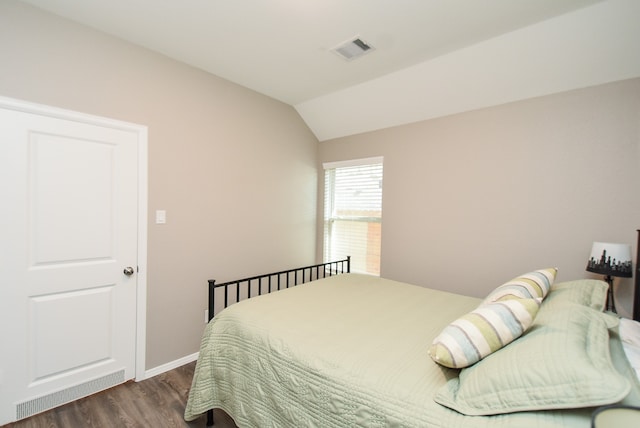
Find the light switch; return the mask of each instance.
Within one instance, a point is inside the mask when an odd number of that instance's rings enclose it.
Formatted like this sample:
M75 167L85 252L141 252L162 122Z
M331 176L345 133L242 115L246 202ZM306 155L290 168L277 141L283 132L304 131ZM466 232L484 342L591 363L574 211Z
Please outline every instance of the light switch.
M164 210L156 210L156 224L165 224L166 222L166 211Z

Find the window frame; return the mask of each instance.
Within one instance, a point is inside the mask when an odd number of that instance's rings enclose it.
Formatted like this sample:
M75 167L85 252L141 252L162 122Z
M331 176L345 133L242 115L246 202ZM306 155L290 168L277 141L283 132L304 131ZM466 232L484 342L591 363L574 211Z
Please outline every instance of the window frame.
M328 171L337 169L373 165L380 165L382 175L381 179L384 180L384 156L372 157L323 163L323 203L324 201L323 218L323 261L331 257L332 249L330 244L333 226L337 221L348 222L352 221L357 223L368 224L380 224L379 229L380 235L378 238L377 248L381 252L382 203L382 192L380 198L380 216L345 216L333 215L335 212L335 180L333 183L329 182ZM365 273L373 275L380 275L381 255L378 253L377 268L375 271L369 269L369 257L364 261L352 258L352 271ZM364 253L369 254L370 248L367 241L363 247ZM329 186L331 186L331 195L328 195ZM364 264L364 269L358 269L358 265L363 266ZM345 256L349 255L354 256L354 254L345 254Z

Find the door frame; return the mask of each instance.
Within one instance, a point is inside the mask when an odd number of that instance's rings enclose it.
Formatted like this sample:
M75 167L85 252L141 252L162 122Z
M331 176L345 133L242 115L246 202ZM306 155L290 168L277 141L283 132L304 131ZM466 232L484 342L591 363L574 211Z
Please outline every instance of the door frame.
M18 111L56 118L70 120L95 125L121 129L127 131L136 133L138 144L138 169L137 180L138 184L137 219L137 259L138 267L136 277L136 329L135 362L135 381L145 380L146 348L146 323L147 273L148 185L148 128L143 125L83 113L51 106L0 96L0 108Z

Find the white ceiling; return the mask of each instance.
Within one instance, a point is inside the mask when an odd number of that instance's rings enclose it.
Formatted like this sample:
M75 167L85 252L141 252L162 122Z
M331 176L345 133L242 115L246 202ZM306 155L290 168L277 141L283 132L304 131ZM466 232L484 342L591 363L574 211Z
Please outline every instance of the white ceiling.
M294 106L319 139L323 140L435 116L440 113L423 113L425 106L406 106L407 113L384 114L384 110L376 112L369 121L368 107L371 103L388 104L389 94L380 91L379 84L400 97L400 107L413 89L424 84L425 64L431 67L443 58L518 32L607 3L640 3L633 0L267 0L22 0L28 3L158 52ZM349 63L330 50L357 35L376 49ZM469 106L451 107L441 114L467 110ZM434 105L443 102L425 93L425 101ZM475 53L477 62L485 63L486 59ZM389 120L380 122L377 114ZM454 75L463 71L450 69ZM440 78L438 85L447 85Z

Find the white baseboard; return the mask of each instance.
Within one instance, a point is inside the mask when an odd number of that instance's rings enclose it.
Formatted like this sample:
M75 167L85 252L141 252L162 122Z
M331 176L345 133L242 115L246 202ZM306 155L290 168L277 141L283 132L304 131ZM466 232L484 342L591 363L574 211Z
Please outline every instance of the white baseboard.
M145 371L145 377L141 380L147 379L152 377L174 369L181 366L192 362L197 360L199 352L195 353L170 362L154 368Z

